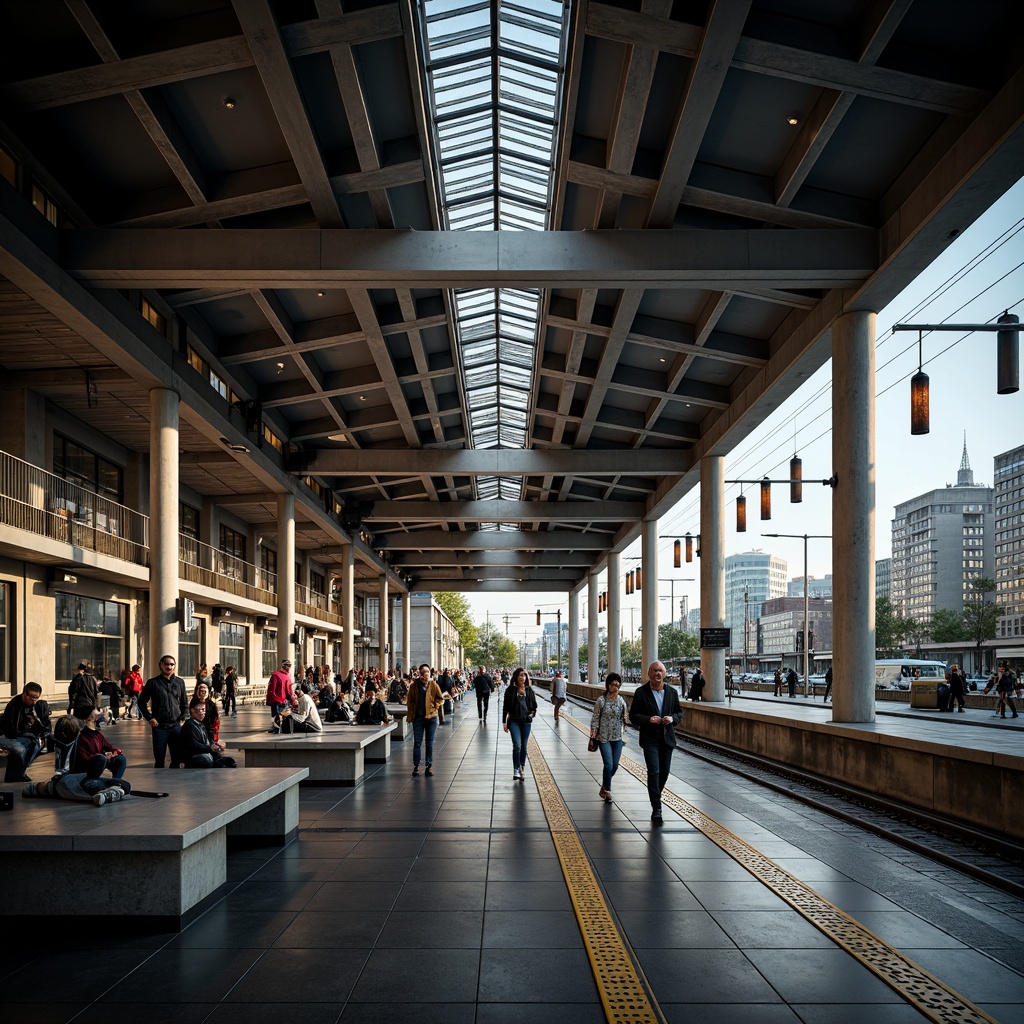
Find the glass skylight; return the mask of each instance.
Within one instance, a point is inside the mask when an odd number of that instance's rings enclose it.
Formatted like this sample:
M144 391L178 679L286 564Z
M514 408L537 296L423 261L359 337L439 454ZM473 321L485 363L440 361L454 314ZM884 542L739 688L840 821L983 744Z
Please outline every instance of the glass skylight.
M559 110L570 4L553 0L529 0L528 5L494 0L420 0L418 7L426 49L426 70L445 228L449 230L546 230L549 219ZM525 447L532 400L531 385L536 357L541 295L537 289L467 289L453 293L469 414L470 444L476 449ZM521 478L487 477L476 480L478 498L519 498L523 489ZM483 529L498 529L498 524L482 524Z

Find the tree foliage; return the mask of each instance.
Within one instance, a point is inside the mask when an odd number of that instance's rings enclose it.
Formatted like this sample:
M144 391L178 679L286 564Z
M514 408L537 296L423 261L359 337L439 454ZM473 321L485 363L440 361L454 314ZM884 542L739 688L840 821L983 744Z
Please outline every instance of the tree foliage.
M966 641L969 637L963 612L958 612L951 609L939 608L932 613L930 624L930 630L931 638L934 643L954 643Z
M658 656L662 661L677 660L699 655L699 640L697 636L684 630L678 628L671 624L663 624L658 627Z
M875 613L875 638L876 656L887 657L898 654L902 645L905 628L905 620L896 610L890 599L886 597L877 599Z
M452 622L459 635L461 644L467 651L476 642L478 629L472 620L468 601L463 594L452 592L438 592L433 594L434 601L448 617Z
M971 599L964 607L963 618L968 638L975 644L977 651L977 665L982 664L982 647L985 641L995 638L1000 615L998 607L986 600L986 596L996 590L996 584L992 579L985 577L978 577L971 581Z
M518 656L518 648L514 642L488 622L479 628L475 627L477 635L475 641L465 649L467 657L474 665L509 667L515 666Z

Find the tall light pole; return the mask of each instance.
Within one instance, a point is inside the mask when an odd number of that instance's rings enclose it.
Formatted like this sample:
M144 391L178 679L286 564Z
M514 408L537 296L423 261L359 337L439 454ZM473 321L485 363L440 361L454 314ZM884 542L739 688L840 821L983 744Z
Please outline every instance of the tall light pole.
M803 573L804 592L803 613L804 628L803 657L804 697L809 696L809 640L810 636L809 625L809 594L808 571L808 539L832 539L832 535L788 534L782 533L763 533L762 537L803 539L804 544L803 553L804 568Z

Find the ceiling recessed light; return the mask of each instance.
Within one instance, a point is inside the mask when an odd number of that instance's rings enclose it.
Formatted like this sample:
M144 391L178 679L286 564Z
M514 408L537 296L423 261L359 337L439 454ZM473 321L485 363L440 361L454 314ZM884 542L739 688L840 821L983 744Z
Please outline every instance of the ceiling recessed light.
M787 116L787 123L792 126L795 126L799 124L799 117L797 113L792 113Z
M325 292L321 290L316 292L317 297L324 297L325 293Z
M666 362L666 358L664 357L659 357L659 361L660 363L664 363Z
M364 395L359 395L359 400L363 402L367 401L366 400L366 396Z
M223 101L225 108L231 110L236 107L236 100L231 97L225 97Z

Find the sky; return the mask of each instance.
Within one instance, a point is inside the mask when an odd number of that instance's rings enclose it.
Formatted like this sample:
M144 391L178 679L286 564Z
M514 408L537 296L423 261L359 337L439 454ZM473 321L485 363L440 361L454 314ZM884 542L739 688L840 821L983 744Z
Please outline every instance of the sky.
M923 338L923 368L930 378L930 434L911 436L909 420L909 380L918 368L918 332L891 332L895 323L987 323L1008 310L1024 320L1024 178L941 254L931 266L878 315L876 334L876 559L890 556L891 522L896 504L956 480L965 441L976 484L992 485L994 456L1024 442L1024 392L1002 396L996 394L996 341L994 333L932 332ZM788 462L796 450L802 459L805 481L831 476L831 360L726 458L725 478L788 477ZM759 521L757 489L747 488L748 518L746 534L735 533L735 500L740 487L727 485L726 555L760 549L787 559L789 579L803 575L803 539L765 538L761 532L831 534L831 488L805 483L801 505L790 505L786 488L773 487L772 521ZM518 643L537 638L536 609L550 622L560 606L564 622L569 614L567 594L467 594L476 623L489 620ZM699 606L699 580L683 582L684 577L699 577L699 560L673 569L671 540L659 543L659 580L675 579L675 599L687 594L690 608ZM693 489L659 523L659 534L699 533L699 488ZM831 572L831 541L811 539L808 544L808 574L819 578ZM622 628L627 639L640 623L640 593L628 596L621 590ZM659 586L659 622L670 621L669 582ZM623 574L639 564L640 540L623 552ZM586 589L580 593L581 628L586 628Z

